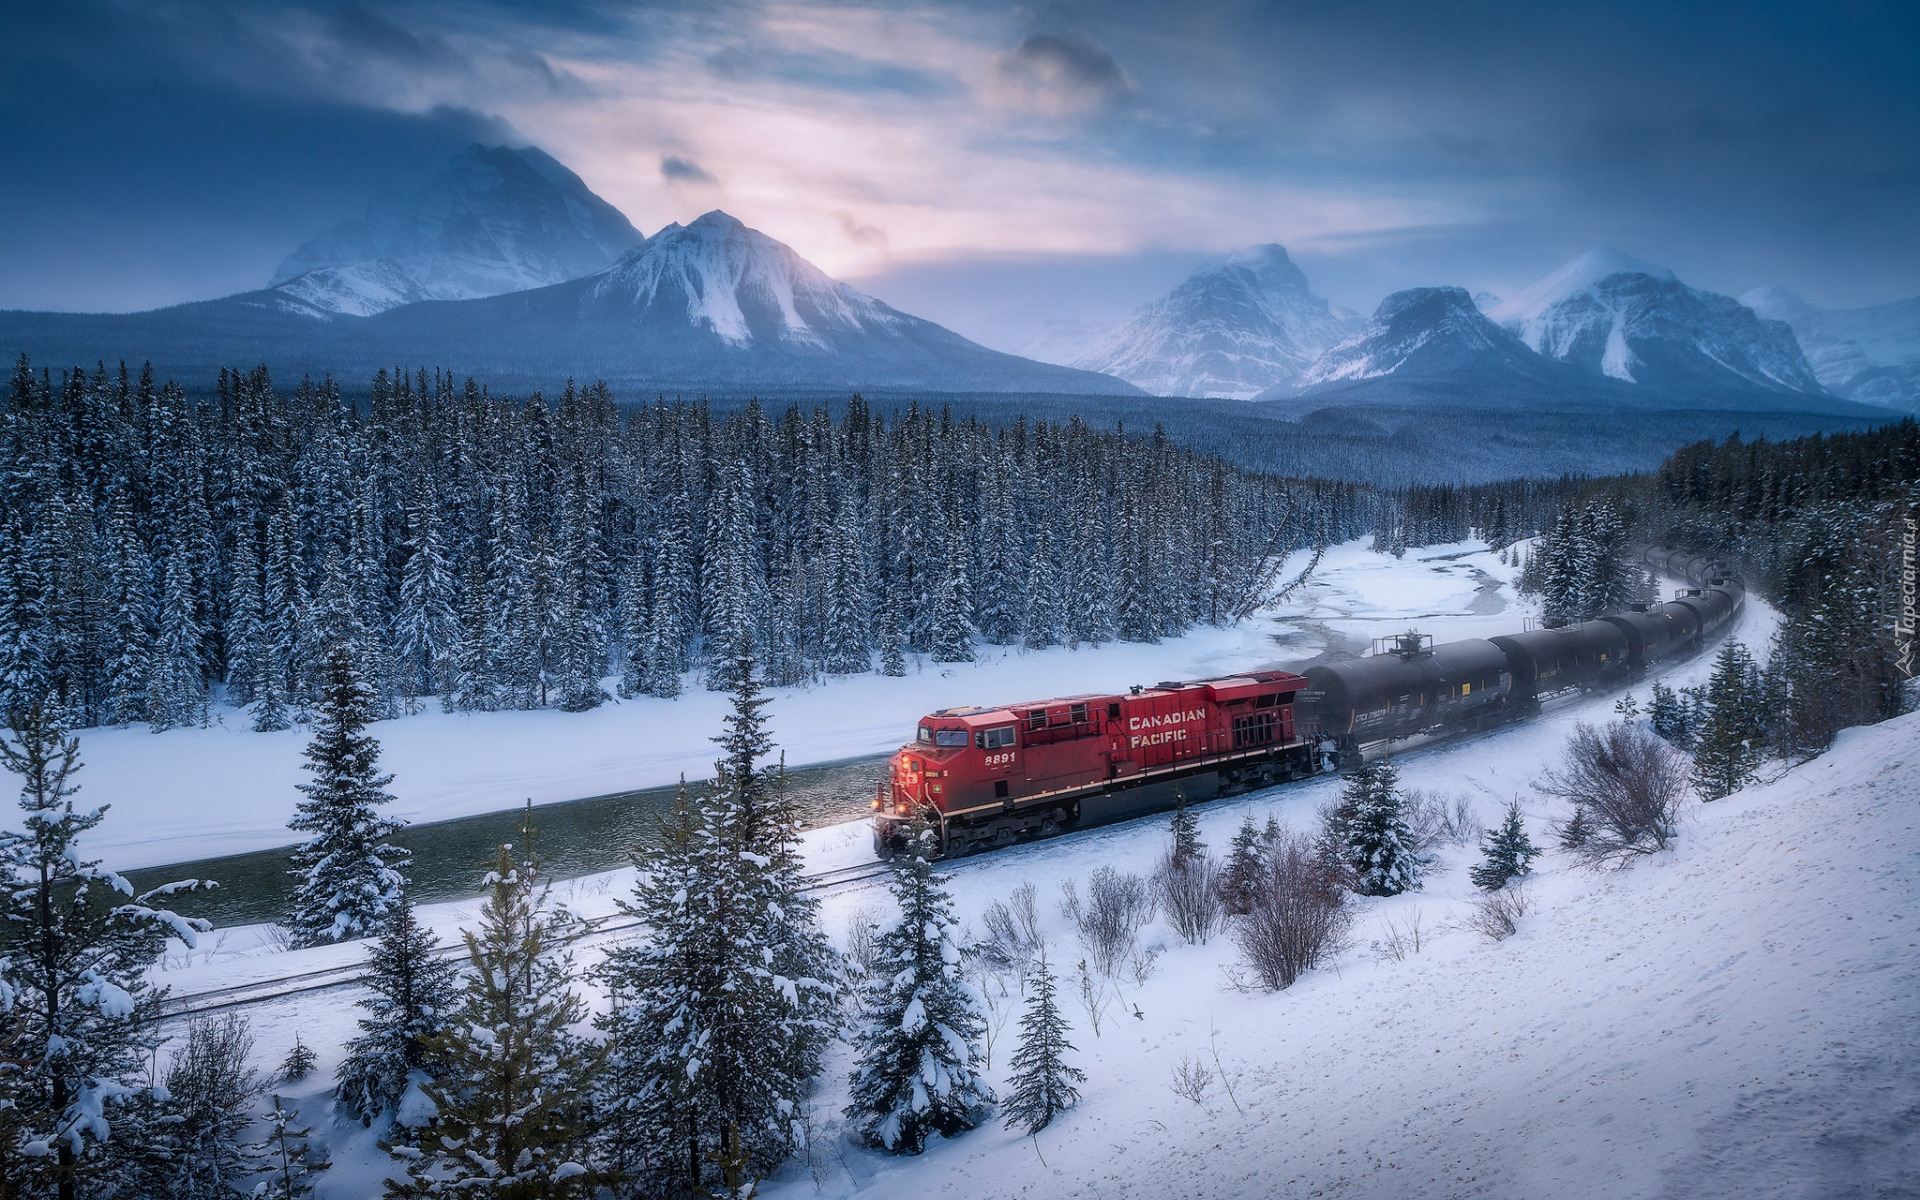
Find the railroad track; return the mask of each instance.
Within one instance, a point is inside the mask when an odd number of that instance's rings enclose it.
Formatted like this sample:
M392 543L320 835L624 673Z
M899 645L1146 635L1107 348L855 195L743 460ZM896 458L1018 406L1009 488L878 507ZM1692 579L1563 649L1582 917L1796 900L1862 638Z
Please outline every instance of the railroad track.
M355 962L224 987L168 995L164 1017L171 1020L220 1012L311 993L358 985L365 977L364 962ZM828 891L886 877L888 870L885 864L873 862L826 870L805 876L800 892ZM571 945L585 945L607 940L639 928L642 923L636 919L624 917L595 920L569 940ZM464 942L438 945L432 953L440 960L466 960L468 953Z

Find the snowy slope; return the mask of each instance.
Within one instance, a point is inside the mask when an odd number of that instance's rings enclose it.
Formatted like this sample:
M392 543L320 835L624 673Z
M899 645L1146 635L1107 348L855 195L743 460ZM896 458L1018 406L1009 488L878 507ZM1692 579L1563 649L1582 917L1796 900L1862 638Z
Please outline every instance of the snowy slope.
M423 299L458 300L541 287L601 270L642 238L622 214L591 191L575 174L537 148L474 145L455 157L441 175L413 194L374 203L363 216L342 222L319 233L287 257L268 283L328 311L363 316Z
M1912 1195L1920 1074L1910 1049L1920 1013L1920 946L1912 919L1920 896L1920 714L1845 734L1830 754L1712 805L1690 804L1676 849L1621 873L1589 874L1548 853L1528 886L1536 906L1516 937L1494 944L1460 927L1474 851L1448 844L1420 893L1363 902L1350 949L1277 996L1234 989L1231 941L1187 947L1159 922L1144 937L1165 952L1143 983L1126 980L1097 1037L1065 988L1085 1100L1034 1142L992 1124L902 1160L847 1144L838 1120L849 1060L837 1050L813 1104L816 1172L797 1162L759 1192L773 1198L976 1196L1248 1198L1299 1195L1418 1200L1430 1197L1896 1197ZM1563 812L1527 786L1577 722L1609 719L1611 695L1557 704L1542 719L1400 757L1404 783L1467 797L1487 822L1516 794L1536 842ZM1166 842L1164 816L953 863L956 910L976 928L987 904L1032 881L1054 962L1072 963L1077 945L1052 900L1098 863L1143 873ZM1453 637L1516 613L1462 612L1477 573L1499 580L1509 569L1461 546L1339 563L1302 611L1358 608L1389 624L1446 609L1434 625ZM277 1062L298 1035L321 1050L320 1072L289 1091L310 1117L324 1112L324 1090L355 1015L352 990L311 993L253 1009L259 1063ZM187 992L357 960L358 946L264 953L257 931L237 930L196 953L170 955L160 979ZM1203 840L1222 850L1244 814L1305 830L1339 783L1331 778L1199 807ZM319 1122L337 1164L319 1183L320 1200L376 1195L387 1160L357 1125ZM1171 1092L1172 1069L1191 1055L1210 1066L1215 1047L1234 1096L1217 1083L1199 1107ZM633 882L626 870L564 886L562 898L585 914L608 913ZM807 834L810 867L839 866L867 853L862 825ZM854 911L887 903L872 884L825 893L824 923L837 937ZM1018 1008L996 997L992 1081L1004 1089ZM1379 948L1386 921L1420 916L1422 951L1396 961ZM445 940L474 918L471 902L422 910ZM1760 644L1775 618L1755 603L1736 634ZM1699 682L1710 664L1701 658L1668 670L1668 683Z
M1514 332L1534 351L1626 382L1672 388L1699 385L1807 393L1822 391L1789 326L1762 318L1732 298L1690 288L1666 269L1605 247L1592 247L1510 299L1493 306L1488 316Z
M1833 393L1856 401L1920 412L1920 297L1867 308L1836 310L1816 308L1784 288L1770 287L1744 293L1739 299L1763 317L1788 323L1793 329L1818 379Z
M1249 398L1270 387L1293 383L1318 355L1352 332L1359 322L1349 314L1337 314L1309 288L1306 277L1278 244L1265 244L1237 252L1220 265L1203 269L1146 307L1074 365L1119 376L1155 395Z

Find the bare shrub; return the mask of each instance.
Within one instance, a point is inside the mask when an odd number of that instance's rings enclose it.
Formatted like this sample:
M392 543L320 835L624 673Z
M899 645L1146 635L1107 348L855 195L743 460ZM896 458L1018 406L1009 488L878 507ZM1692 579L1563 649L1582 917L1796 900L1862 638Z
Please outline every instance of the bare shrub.
M1087 880L1087 897L1083 904L1071 879L1063 881L1062 913L1074 923L1093 967L1102 975L1112 977L1136 950L1139 931L1154 918L1156 908L1150 887L1142 877L1105 866L1094 869Z
M1182 857L1170 852L1162 857L1153 878L1153 887L1160 907L1181 937L1189 944L1204 944L1225 925L1226 913L1219 865L1211 856L1203 854Z
M1170 1087L1177 1096L1203 1106L1215 1078L1214 1070L1206 1060L1196 1055L1189 1055L1182 1058L1173 1068Z
M1090 969L1086 958L1081 958L1076 965L1077 977L1077 996L1088 1015L1090 1027L1097 1039L1100 1035L1102 1022L1114 998L1114 987L1109 979Z
M1312 839L1298 833L1283 833L1270 846L1250 911L1236 926L1236 936L1243 958L1265 990L1282 990L1338 949L1352 921L1342 876L1316 853Z
M1418 954L1423 946L1423 914L1419 908L1415 908L1399 920L1390 917L1383 920L1381 939L1375 943L1375 949L1383 960L1401 961L1410 955Z
M1469 929L1482 934L1493 941L1498 941L1517 933L1519 920L1531 910L1531 901L1521 886L1513 885L1476 897L1463 923Z
M1665 850L1675 833L1688 778L1686 758L1646 728L1616 723L1597 729L1581 723L1569 739L1563 764L1546 772L1537 790L1573 802L1592 827L1568 852L1591 867L1624 866L1637 856Z
M235 1012L221 1015L194 1017L188 1024L185 1044L176 1054L164 1080L167 1098L163 1103L162 1125L171 1126L169 1139L180 1193L213 1196L235 1186L252 1169L241 1141L253 1119L249 1111L264 1089L259 1074L250 1064L254 1041L247 1018Z
M1470 798L1464 795L1455 795L1442 824L1443 832L1456 846L1463 846L1478 842L1485 830L1484 826L1474 813Z
M1037 889L1029 881L1014 889L1005 901L996 900L989 905L982 919L987 936L975 949L992 968L1024 980L1042 944L1037 913Z
M1475 816L1470 798L1464 795L1451 795L1427 789L1408 788L1403 791L1403 811L1406 820L1415 837L1415 852L1425 855L1445 842L1460 847L1477 841L1483 831L1483 826Z
M871 905L862 905L849 913L846 922L844 940L844 956L860 977L869 976L878 959L878 936L882 920L881 910Z

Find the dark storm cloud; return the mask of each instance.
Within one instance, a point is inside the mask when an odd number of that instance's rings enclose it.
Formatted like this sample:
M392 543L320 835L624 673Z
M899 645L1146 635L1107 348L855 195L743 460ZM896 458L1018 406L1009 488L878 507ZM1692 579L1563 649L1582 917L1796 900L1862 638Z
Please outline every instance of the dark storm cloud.
M1029 34L997 61L996 68L1002 81L1035 98L1068 109L1099 109L1124 99L1134 91L1134 83L1105 47L1084 34L1076 32Z
M1112 255L1232 250L1231 241L1287 241L1324 291L1363 309L1392 287L1447 281L1509 293L1589 243L1611 242L1719 291L1781 282L1825 303L1867 303L1920 291L1920 11L1912 3L1507 2L1143 0L866 4L853 0L391 0L258 2L79 0L9 13L0 54L0 151L15 168L0 178L0 304L133 306L257 284L291 245L380 192L424 179L465 142L572 138L573 167L630 163L638 192L699 182L667 149L700 145L685 167L813 212L829 243L885 246L857 230L882 229L925 261L928 228L957 229L950 256L995 259L994 239L1021 225L1110 229ZM829 170L769 180L766 165L791 147L755 145L756 119L782 111L820 123ZM837 159L897 128L938 152L860 173ZM968 181L1019 162L992 196L963 196ZM921 41L869 36L893 18L928 35ZM544 122L514 135L486 110ZM630 102L633 124L604 121L601 106ZM695 125L669 126L672 103Z
M675 155L667 155L661 159L660 168L662 177L670 181L706 184L714 184L718 182L717 178L694 161Z
M0 40L0 155L18 168L0 176L0 307L131 309L195 299L263 286L272 268L290 249L324 225L362 210L371 194L418 186L467 143L520 140L497 118L449 106L411 115L332 100L281 76L269 90L225 77L180 54L171 38L104 19L114 14L69 9L47 20L22 19L18 38ZM439 56L429 43L409 48L363 23L361 37L386 37L387 52ZM230 51L252 39L231 26L215 40ZM221 18L209 9L197 29L213 37Z

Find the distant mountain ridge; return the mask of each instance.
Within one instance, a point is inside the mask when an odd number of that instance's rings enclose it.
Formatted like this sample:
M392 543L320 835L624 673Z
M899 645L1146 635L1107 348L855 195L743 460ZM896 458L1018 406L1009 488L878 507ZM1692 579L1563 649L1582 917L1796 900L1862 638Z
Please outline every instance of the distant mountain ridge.
M189 382L209 382L221 367L265 362L276 371L357 378L401 364L444 364L512 388L553 386L571 376L598 378L637 391L906 388L950 392L1046 392L1070 394L1139 394L1120 379L991 351L929 321L900 312L827 276L782 243L716 210L687 225L671 224L601 271L552 285L465 300L422 300L362 315L320 308L289 285L210 301L133 314L0 313L0 343L48 363L91 362L102 357L152 361L161 372Z
M1294 382L1317 357L1360 325L1358 317L1334 313L1327 301L1312 293L1305 276L1280 244L1263 244L1237 252L1218 265L1198 271L1168 293L1147 305L1074 366L1114 374L1154 394L1247 398L1269 388Z
M1793 330L1819 381L1835 394L1856 401L1911 412L1920 412L1920 297L1865 308L1834 310L1817 308L1781 287L1753 289L1739 299L1764 317L1786 322Z
M590 190L578 176L538 148L472 145L455 157L438 177L410 195L375 202L364 215L330 226L292 252L274 273L267 286L326 312L365 316L418 301L471 299L550 285L602 270L644 238L618 210Z
M1669 269L1629 257L1611 248L1596 245L1511 299L1492 306L1487 315L1520 336L1536 352L1629 382L1662 386L1750 387L1761 390L1819 394L1823 389L1786 323L1765 319L1732 298L1687 287Z

